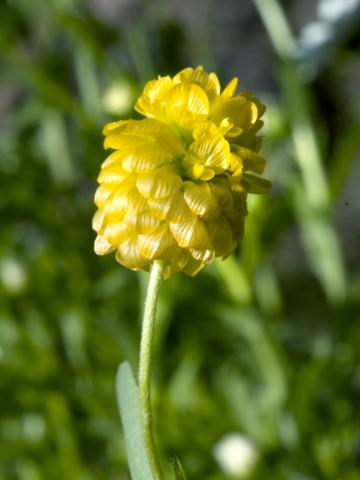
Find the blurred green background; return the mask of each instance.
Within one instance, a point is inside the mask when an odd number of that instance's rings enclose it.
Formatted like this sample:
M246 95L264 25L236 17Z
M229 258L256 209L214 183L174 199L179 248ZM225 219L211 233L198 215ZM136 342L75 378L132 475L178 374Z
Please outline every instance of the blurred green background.
M240 90L251 90L267 104L264 151L269 163L265 175L273 181L272 195L250 199L245 238L237 254L223 262L214 263L195 279L179 274L162 285L156 336L154 383L155 426L163 460L179 456L190 480L250 479L255 480L358 480L360 476L360 159L360 2L356 0L287 1L280 5L273 0L194 0L172 1L92 0L3 0L0 5L0 217L0 480L129 480L120 423L115 402L114 378L118 363L128 358L136 369L139 340L139 319L147 275L127 271L114 262L113 254L99 259L93 252L94 233L90 229L96 178L104 157L101 128L106 121L133 116L132 107L145 82L158 74L172 74L183 67L201 65L218 73L223 83L239 75Z

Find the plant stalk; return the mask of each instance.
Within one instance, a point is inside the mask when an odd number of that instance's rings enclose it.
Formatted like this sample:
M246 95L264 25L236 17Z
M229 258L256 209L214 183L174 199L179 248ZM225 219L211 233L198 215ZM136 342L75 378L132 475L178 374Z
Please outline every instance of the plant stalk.
M139 368L139 379L140 413L145 445L148 455L150 466L155 480L163 480L163 475L155 446L152 422L151 405L151 391L150 393L151 381L152 347L157 303L163 269L162 262L154 261L151 269L144 308L140 349Z

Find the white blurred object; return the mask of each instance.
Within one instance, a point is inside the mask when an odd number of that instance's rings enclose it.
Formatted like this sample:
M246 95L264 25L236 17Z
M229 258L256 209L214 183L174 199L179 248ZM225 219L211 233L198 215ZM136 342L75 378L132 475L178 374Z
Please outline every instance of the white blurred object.
M251 473L257 462L259 454L256 448L252 441L247 437L238 433L228 433L214 446L214 456L219 465L224 472L225 473L235 478L243 478Z
M317 20L311 22L303 27L299 35L297 57L300 62L300 70L305 78L309 80L313 79L327 64L331 59L333 53L360 19L360 0L320 0L317 4Z
M32 443L39 443L43 439L46 432L46 426L45 419L40 414L34 413L27 413L22 416L21 422L23 437L27 442Z
M118 116L126 113L130 110L133 103L134 97L133 92L129 83L124 81L117 81L109 86L102 98L102 102L104 110L107 113Z
M329 41L333 37L334 33L333 27L330 24L318 21L315 21L308 24L302 29L301 34L299 40L299 45L301 49L306 50L310 49L315 48Z
M21 291L24 287L26 283L26 274L25 270L18 260L13 257L6 257L1 260L0 265L0 279L6 290L11 293L17 293Z
M320 0L317 7L317 13L319 18L326 21L331 22L335 22L342 17L348 16L353 14L360 5L360 0Z

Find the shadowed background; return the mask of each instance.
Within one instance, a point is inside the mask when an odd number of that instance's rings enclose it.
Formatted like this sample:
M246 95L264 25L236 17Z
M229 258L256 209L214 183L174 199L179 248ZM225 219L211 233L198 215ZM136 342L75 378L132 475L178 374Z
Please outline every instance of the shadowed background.
M0 6L0 419L0 480L129 480L120 422L116 408L114 380L117 365L127 357L136 369L139 341L139 320L147 275L130 272L117 265L112 255L99 258L93 252L94 233L90 230L97 173L106 155L102 148L102 127L107 121L134 116L132 106L147 80L199 64L218 73L223 85L234 76L240 77L239 91L252 90L268 107L265 120L263 153L268 160L265 176L273 181L272 195L250 199L245 238L236 254L224 262L216 262L194 279L179 274L162 285L155 346L154 391L155 425L162 458L179 457L190 480L262 479L291 480L357 480L360 475L360 211L359 196L360 92L360 2L356 0L286 1L280 6L273 0L184 1L78 0L4 0Z

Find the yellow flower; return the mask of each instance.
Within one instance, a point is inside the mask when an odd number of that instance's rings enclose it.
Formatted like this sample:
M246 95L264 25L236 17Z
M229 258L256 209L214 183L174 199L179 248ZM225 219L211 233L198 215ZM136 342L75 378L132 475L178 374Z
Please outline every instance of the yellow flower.
M104 147L114 150L103 163L95 198L98 209L94 216L93 227L97 233L95 253L102 255L115 250L117 261L131 270L148 270L153 260L162 260L165 265L164 276L168 277L180 270L193 276L217 256L226 257L235 249L242 237L246 211L247 193L266 193L271 187L270 182L247 172L262 173L265 165L265 159L258 154L262 140L257 134L263 123L260 119L266 108L248 92L234 97L237 81L235 77L222 91L216 73L208 73L201 67L184 69L172 78L167 76L148 82L134 108L146 118L108 123L104 129Z

